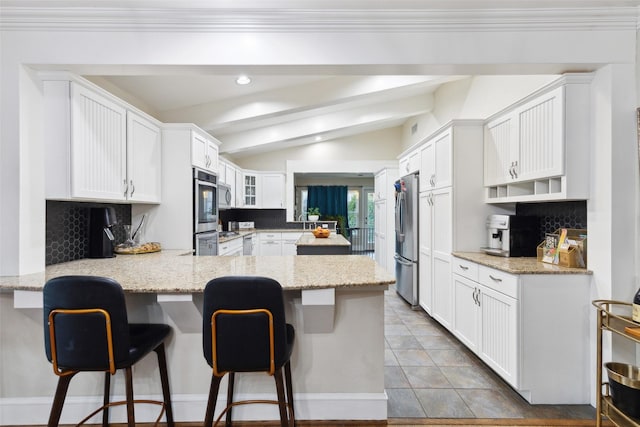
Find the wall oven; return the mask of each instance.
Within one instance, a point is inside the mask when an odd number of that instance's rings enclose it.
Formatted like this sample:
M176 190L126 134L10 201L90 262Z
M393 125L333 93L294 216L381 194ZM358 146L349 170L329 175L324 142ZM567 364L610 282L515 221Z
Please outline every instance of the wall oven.
M194 235L193 242L194 250L196 255L217 255L218 236L217 232L218 220L217 176L198 169L193 168L193 201L194 225L193 229Z

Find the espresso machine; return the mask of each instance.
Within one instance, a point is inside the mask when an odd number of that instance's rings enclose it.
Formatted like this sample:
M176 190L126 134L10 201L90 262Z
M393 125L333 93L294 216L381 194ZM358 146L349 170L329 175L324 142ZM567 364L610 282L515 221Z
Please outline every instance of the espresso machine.
M115 239L111 229L117 222L114 208L110 207L102 207L98 208L90 208L89 227L89 258L109 258L114 257L113 247Z
M486 222L488 247L480 248L486 253L492 255L506 257L531 257L536 256L537 246L539 242L540 226L538 216L498 215L489 215Z

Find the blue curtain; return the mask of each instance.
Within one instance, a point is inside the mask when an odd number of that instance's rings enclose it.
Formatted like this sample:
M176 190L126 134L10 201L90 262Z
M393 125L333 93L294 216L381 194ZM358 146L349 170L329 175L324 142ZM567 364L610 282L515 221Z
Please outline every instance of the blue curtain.
M348 186L308 186L308 192L307 207L318 207L322 216L343 216L346 222L348 217L347 196Z

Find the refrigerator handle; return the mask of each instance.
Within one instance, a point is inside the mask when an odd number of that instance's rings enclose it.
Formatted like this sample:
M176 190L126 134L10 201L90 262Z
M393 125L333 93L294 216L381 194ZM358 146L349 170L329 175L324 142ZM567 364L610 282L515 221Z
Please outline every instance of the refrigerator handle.
M404 241L404 221L405 199L405 194L401 191L397 194L396 205L396 211L395 213L396 217L395 221L396 229L396 236L397 240L401 242Z
M396 254L395 253L394 258L399 264L407 266L412 266L415 265L411 262L407 261L398 255Z

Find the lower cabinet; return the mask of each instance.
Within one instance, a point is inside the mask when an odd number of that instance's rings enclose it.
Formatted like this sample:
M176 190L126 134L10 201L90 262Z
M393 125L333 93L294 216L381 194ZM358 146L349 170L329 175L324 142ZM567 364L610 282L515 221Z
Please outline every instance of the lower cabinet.
M282 255L297 255L297 247L296 242L299 240L303 233L301 232L282 232Z
M243 256L243 238L236 238L219 244L218 252L219 256Z
M588 314L590 283L590 274L511 274L454 256L452 266L453 319L450 331L463 343L528 401L534 404L585 404L590 402L589 365L589 318Z
M279 232L259 232L258 235L258 255L263 256L278 256L282 255L282 234Z

